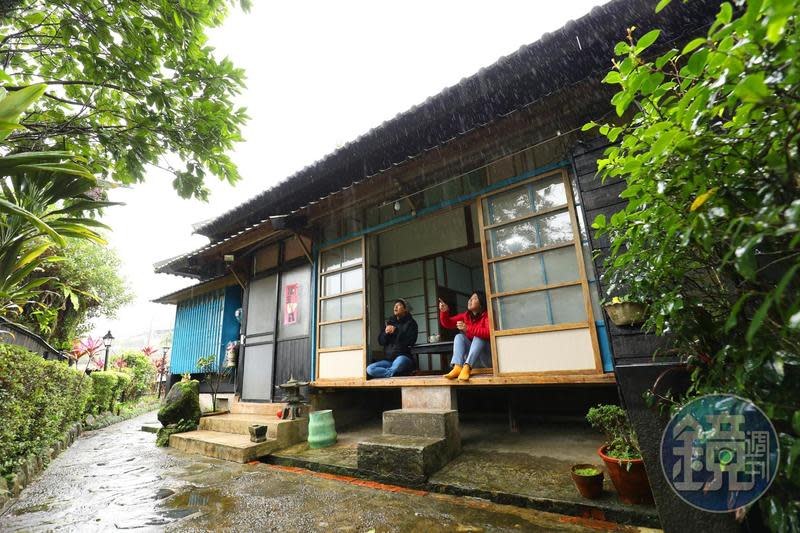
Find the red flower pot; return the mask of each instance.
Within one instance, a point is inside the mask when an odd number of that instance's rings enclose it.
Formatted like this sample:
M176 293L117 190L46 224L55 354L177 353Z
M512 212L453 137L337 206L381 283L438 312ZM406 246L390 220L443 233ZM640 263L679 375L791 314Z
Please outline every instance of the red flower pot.
M607 456L604 452L607 446L603 446L598 449L598 453L605 464L613 484L617 491L620 500L625 503L634 504L654 504L653 498L648 479L642 459L619 459Z

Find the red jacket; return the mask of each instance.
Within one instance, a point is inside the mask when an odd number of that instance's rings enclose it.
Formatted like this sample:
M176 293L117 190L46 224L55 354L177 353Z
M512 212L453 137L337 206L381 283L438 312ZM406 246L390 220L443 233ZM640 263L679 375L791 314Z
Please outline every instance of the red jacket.
M475 336L488 341L490 337L488 321L488 314L486 310L483 310L474 321L468 311L454 316L450 316L449 311L440 311L440 322L443 327L449 329L456 329L456 322L463 321L466 325L466 329L465 333L468 339L472 340Z

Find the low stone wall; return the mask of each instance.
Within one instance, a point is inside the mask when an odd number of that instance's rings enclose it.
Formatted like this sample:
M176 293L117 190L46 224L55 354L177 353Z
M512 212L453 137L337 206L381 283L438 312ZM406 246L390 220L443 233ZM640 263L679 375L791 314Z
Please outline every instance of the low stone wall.
M55 442L50 448L43 450L36 455L29 455L26 461L7 477L0 477L0 509L4 509L7 504L14 498L44 470L51 461L70 446L83 432L83 427L81 423L76 423L66 432L62 435L61 439Z

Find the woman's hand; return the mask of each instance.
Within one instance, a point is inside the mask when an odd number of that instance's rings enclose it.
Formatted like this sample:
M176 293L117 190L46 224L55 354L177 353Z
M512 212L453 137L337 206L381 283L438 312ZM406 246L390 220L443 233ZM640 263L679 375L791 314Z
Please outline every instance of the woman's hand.
M466 323L463 321L458 321L456 324L457 329L463 332L465 332L467 328Z
M392 335L396 330L395 326L386 324L385 333L388 335Z
M439 308L440 312L447 312L449 311L449 307L445 302L440 299L439 300Z

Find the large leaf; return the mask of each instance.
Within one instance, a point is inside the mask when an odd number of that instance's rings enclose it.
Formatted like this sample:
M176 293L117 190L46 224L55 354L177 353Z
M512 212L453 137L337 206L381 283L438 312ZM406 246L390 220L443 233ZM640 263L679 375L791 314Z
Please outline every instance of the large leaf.
M15 215L23 218L42 232L50 237L54 242L60 246L65 244L64 238L38 217L29 211L0 197L0 213L4 213L8 215Z
M46 89L46 85L42 84L22 88L21 90L0 94L0 122L8 124L16 124L20 116L32 103L40 98ZM6 139L13 130L14 127L0 127L0 140Z

